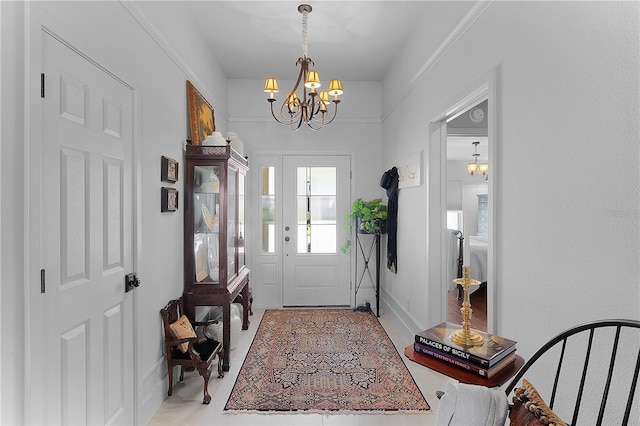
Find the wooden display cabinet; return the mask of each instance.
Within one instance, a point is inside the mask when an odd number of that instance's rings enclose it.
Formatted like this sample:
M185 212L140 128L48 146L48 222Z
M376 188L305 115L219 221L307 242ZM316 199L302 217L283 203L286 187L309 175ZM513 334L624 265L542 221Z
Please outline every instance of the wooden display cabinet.
M184 251L185 272L184 293L188 317L196 318L196 306L223 306L223 344L224 348L223 371L229 371L229 353L231 345L230 320L231 303L236 302L242 303L243 308L242 329L246 330L249 325L250 302L249 281L249 271L245 264L245 217L244 213L245 197L245 176L248 170L248 161L229 146L216 146L186 145L186 152L184 203L185 208Z

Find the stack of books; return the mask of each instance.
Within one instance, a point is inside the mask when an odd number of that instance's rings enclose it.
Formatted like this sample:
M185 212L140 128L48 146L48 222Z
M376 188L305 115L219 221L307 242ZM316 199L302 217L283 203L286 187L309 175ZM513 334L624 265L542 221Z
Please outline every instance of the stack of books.
M462 326L444 322L438 325L415 335L414 351L448 363L483 377L490 378L497 374L516 360L516 342L499 336L473 330L484 338L481 345L473 346L463 346L453 343L449 337L451 333L462 328Z

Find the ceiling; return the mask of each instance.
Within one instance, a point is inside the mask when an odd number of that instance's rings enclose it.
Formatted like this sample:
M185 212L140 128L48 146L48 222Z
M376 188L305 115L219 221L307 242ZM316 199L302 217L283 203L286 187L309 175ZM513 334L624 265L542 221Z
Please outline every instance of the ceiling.
M473 161L473 155L476 150L472 142L478 141L477 151L479 155L478 162L488 162L488 116L489 112L487 99L447 123L447 160L452 161L463 161L468 162ZM477 110L481 110L482 114L478 115L474 114Z
M449 35L474 5L474 1L397 0L375 1L303 0L288 1L149 0L135 0L135 4L153 28L179 54L186 49L211 51L229 79L261 80L270 75L282 80L294 80L297 76L296 61L302 54L302 15L298 10L298 5L306 2L314 8L308 16L308 56L312 58L323 82L335 77L347 81L382 81L403 44L418 30L430 40L411 45L420 49L419 57L427 60ZM448 141L448 160L468 161L473 158L473 140L480 140L480 161L487 158L487 137L476 137L486 134L486 118L484 130L469 137L458 135ZM464 115L450 123L451 127L471 127ZM190 46L194 40L200 41L198 46Z
M479 155L478 162L488 162L488 137L484 136L476 137L478 136L449 136L447 139L447 160L452 161L458 161L473 162L475 149L473 142L478 141L477 151Z
M213 53L229 79L264 79L267 75L293 81L297 76L295 65L297 59L302 56L302 16L296 8L305 1L161 1L137 0L135 4L161 35L179 53L187 40L201 40L204 48ZM473 5L473 1L395 1L352 1L306 0L314 8L308 16L308 56L313 59L323 81L334 77L347 81L382 81L400 47L420 25L433 42L424 44L437 49ZM420 52L420 57L429 58L432 52Z

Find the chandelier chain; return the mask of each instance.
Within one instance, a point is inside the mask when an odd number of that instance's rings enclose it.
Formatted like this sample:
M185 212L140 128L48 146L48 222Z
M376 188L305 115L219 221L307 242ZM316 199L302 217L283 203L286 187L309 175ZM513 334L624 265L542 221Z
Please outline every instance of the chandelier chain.
M307 19L308 13L305 9L302 13L303 17L302 22L303 26L302 33L302 42L303 58L307 58L308 57L308 53L307 32Z

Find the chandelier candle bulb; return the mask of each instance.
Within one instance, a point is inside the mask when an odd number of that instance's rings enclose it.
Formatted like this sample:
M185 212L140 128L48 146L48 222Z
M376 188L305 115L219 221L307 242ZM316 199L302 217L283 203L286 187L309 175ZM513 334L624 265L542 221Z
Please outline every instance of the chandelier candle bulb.
M271 102L275 101L274 93L275 93L279 92L279 88L278 86L277 79L273 77L267 77L265 81L265 83L263 91L269 93L269 99L267 99Z
M321 85L318 72L314 70L310 70L308 73L305 84L305 87L312 89L312 90L321 86Z
M320 92L319 96L320 100L325 106L325 111L326 109L326 105L328 105L330 103L328 91L324 90Z
M332 79L330 82L329 90L329 94L332 95L337 96L343 94L343 90L341 82L339 79Z

